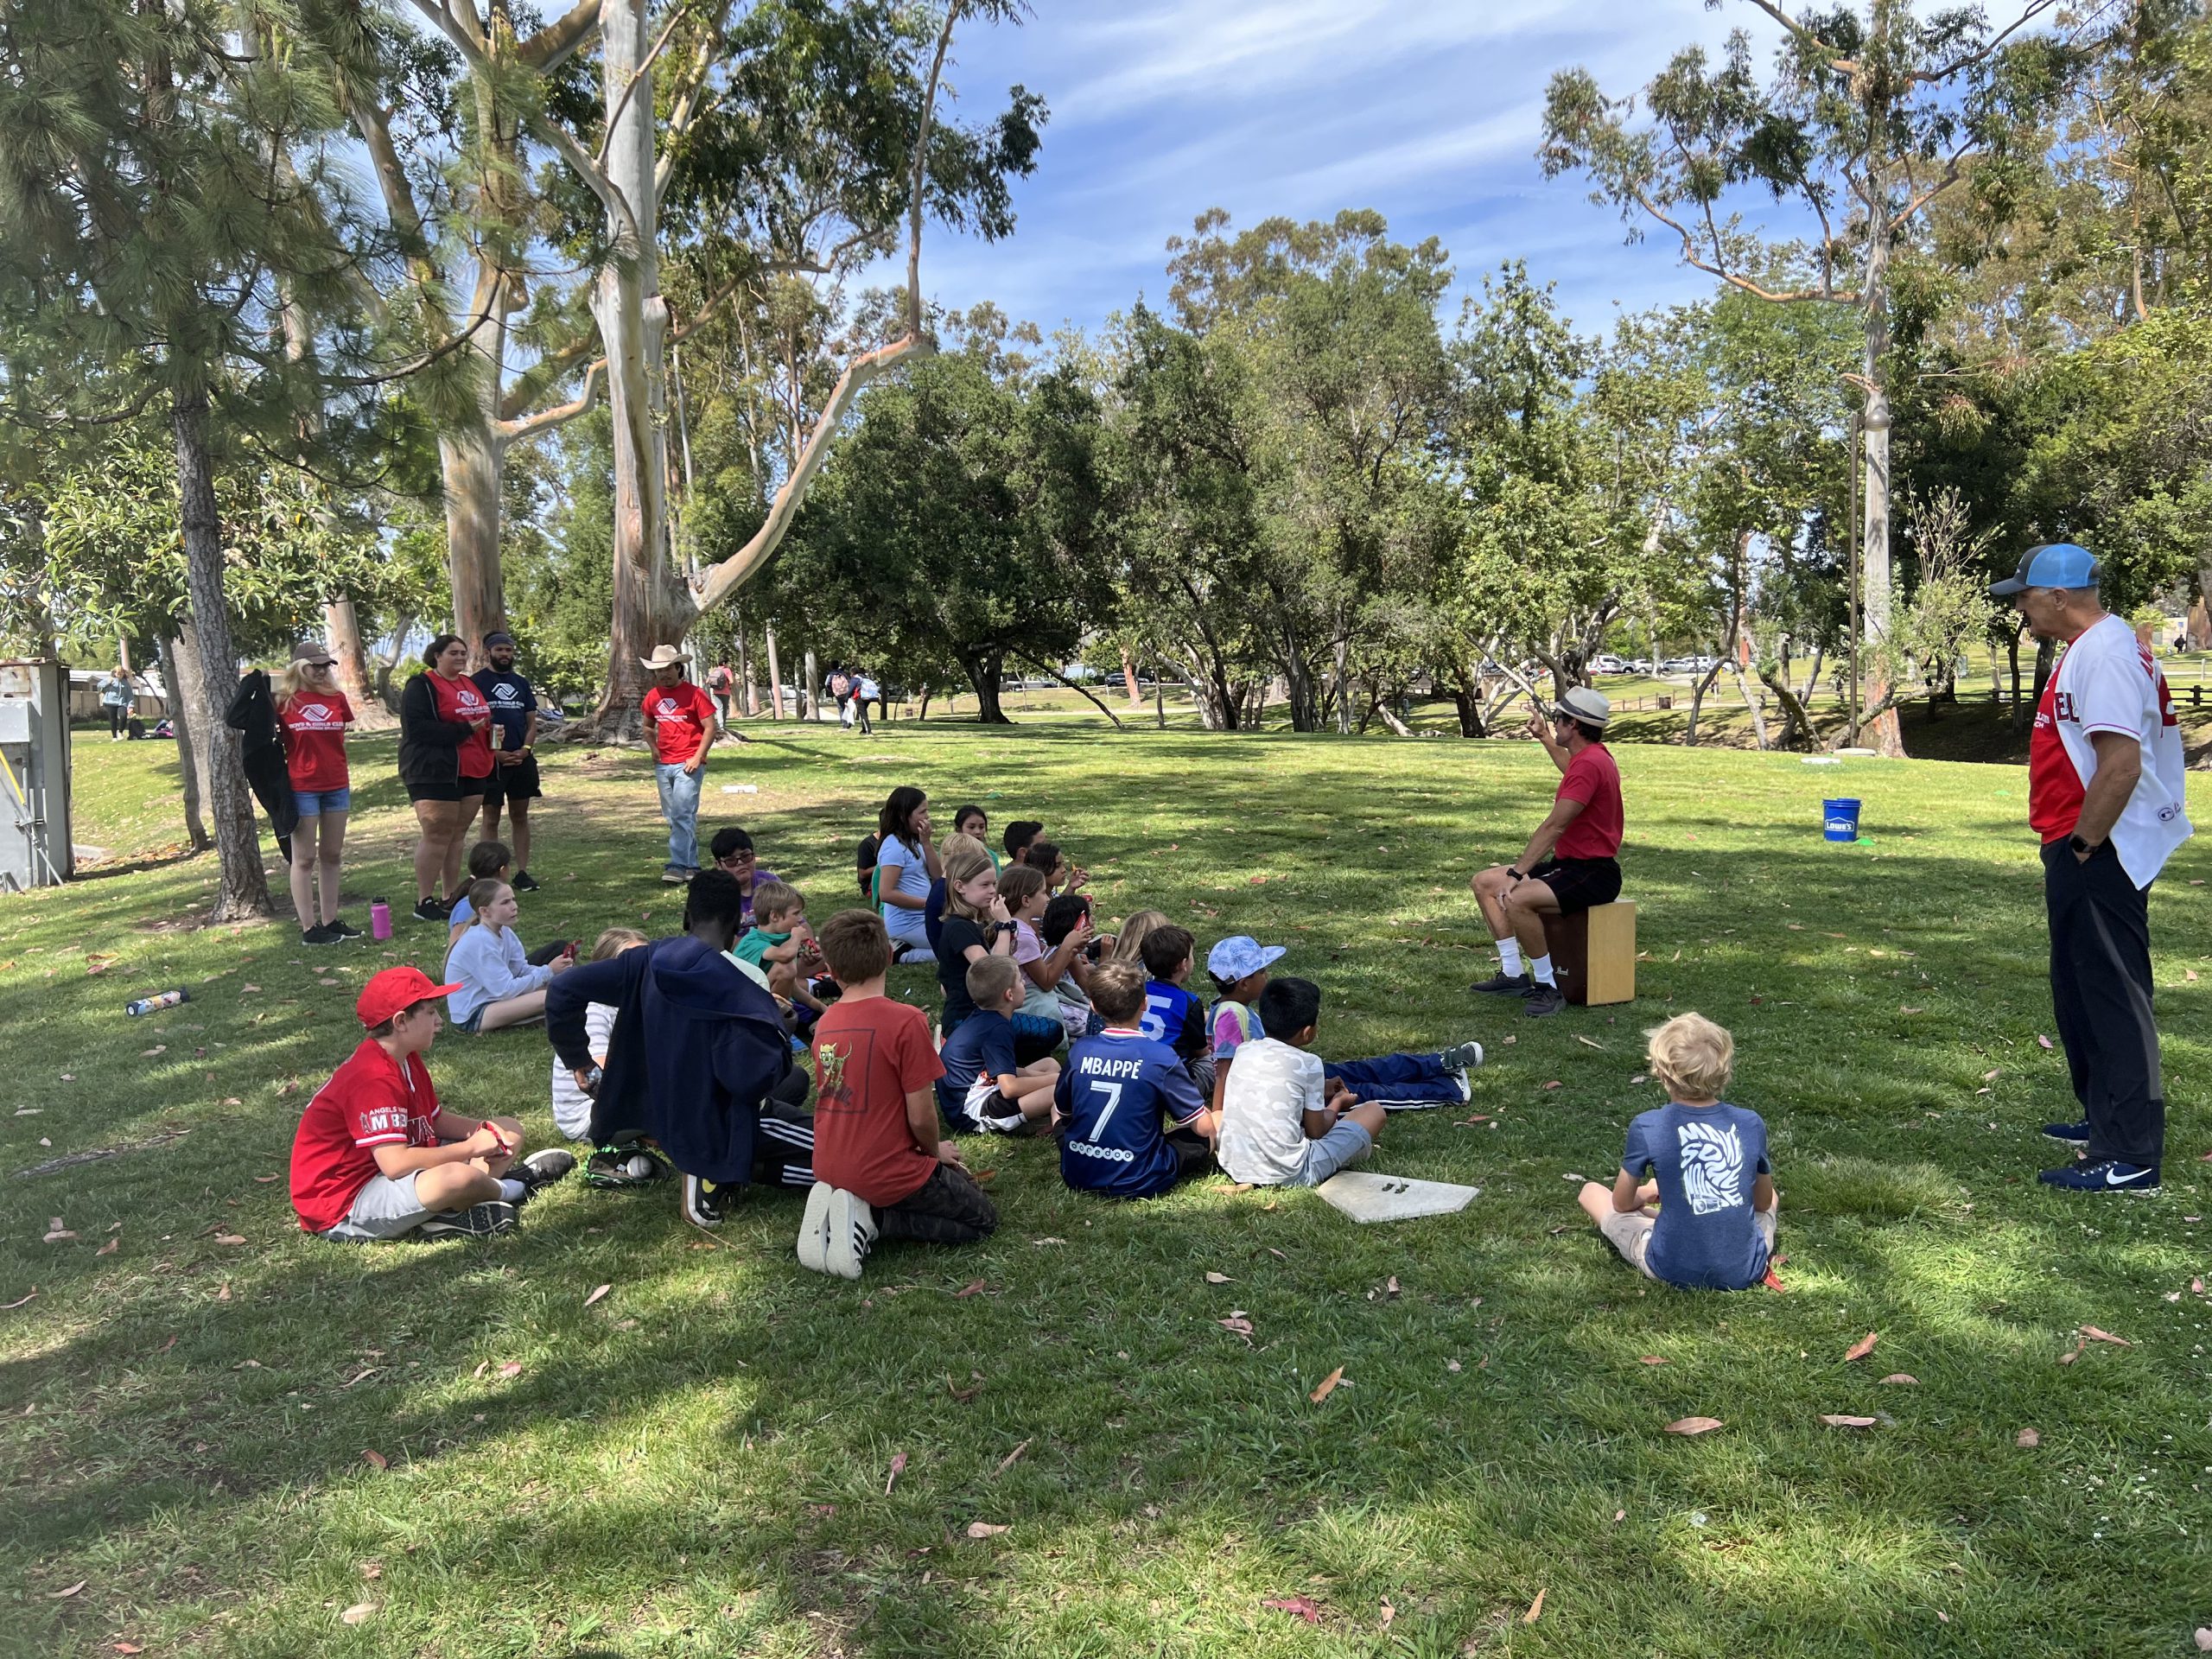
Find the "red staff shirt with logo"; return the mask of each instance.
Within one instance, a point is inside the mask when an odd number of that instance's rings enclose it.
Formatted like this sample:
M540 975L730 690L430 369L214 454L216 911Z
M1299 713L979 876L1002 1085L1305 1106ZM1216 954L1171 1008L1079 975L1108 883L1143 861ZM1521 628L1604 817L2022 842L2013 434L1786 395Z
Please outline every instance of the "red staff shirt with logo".
M308 1103L296 1134L290 1167L290 1192L303 1230L322 1233L346 1219L362 1189L380 1173L373 1152L378 1146L437 1146L435 1125L440 1106L426 1066L419 1055L409 1055L403 1068L372 1039L366 1039Z
M494 768L490 737L492 710L480 687L467 676L451 680L433 670L428 674L439 719L454 724L478 723L469 737L457 747L458 775L468 779L488 778Z
M642 701L643 712L652 730L658 762L665 765L680 765L690 760L701 747L715 715L712 702L696 684L681 681L673 687L649 687Z
M1554 856L1563 860L1616 858L1624 834L1624 817L1620 779L1615 760L1603 744L1590 744L1571 758L1555 796L1555 801L1580 801L1584 810L1568 824L1554 846Z
M283 729L290 783L296 791L323 792L348 788L349 774L344 744L345 728L354 717L348 701L341 693L302 690L286 700L277 712Z

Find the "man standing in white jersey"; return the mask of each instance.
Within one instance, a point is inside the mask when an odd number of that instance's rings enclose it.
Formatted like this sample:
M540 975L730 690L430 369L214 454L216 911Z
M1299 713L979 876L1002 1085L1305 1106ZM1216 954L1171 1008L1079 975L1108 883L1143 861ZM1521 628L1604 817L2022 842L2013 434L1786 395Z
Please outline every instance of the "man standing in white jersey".
M2085 549L2063 542L2029 549L2014 577L1992 585L1991 596L2012 600L2032 635L2067 645L2041 696L2030 748L2030 817L2043 843L2054 1013L2084 1122L2047 1125L2045 1135L2083 1148L2075 1164L2042 1173L2043 1183L2081 1192L2142 1191L2159 1185L2164 1113L2147 925L2147 891L2171 853L2193 833L2183 811L2183 753L2166 682L2126 621L2103 609L2098 589L2100 565Z

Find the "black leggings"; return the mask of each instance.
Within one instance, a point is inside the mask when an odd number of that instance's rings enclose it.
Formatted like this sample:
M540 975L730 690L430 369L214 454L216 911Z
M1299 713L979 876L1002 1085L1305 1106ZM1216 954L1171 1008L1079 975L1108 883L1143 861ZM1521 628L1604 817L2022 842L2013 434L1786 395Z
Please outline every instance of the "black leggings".
M130 714L130 706L124 704L108 705L111 737L121 737L124 733Z

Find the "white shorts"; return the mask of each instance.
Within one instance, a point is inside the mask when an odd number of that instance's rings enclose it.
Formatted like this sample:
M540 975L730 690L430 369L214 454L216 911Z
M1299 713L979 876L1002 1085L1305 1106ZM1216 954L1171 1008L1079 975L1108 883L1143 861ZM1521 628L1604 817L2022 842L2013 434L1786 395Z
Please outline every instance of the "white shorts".
M1022 1128L1026 1122L1019 1109L1001 1093L995 1076L981 1076L970 1084L963 1103L962 1116L978 1130L986 1132L1011 1133Z
M432 1214L418 1201L416 1192L416 1173L411 1173L401 1178L374 1175L357 1196L347 1216L322 1236L348 1241L380 1241L398 1237L421 1225Z

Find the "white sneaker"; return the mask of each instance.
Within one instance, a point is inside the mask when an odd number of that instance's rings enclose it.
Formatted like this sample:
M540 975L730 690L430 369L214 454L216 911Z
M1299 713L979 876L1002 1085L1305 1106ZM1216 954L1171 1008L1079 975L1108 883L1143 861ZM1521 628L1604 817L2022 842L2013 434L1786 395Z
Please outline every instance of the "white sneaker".
M880 1232L869 1205L846 1190L831 1188L827 1205L826 1271L851 1281L861 1277L861 1264Z
M831 1199L835 1190L825 1182L817 1180L810 1191L797 1241L797 1256L801 1266L816 1272L829 1272L827 1252Z

